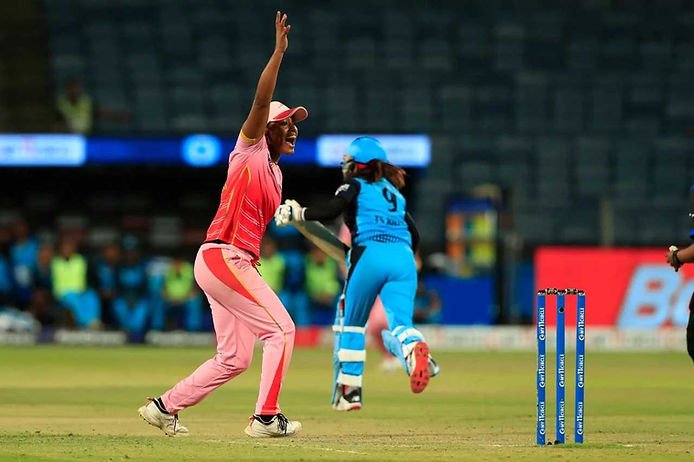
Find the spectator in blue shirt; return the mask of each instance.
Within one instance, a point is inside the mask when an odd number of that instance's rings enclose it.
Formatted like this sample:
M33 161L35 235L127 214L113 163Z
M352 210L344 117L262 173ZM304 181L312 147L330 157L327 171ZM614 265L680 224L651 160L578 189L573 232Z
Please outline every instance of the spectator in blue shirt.
M101 255L96 261L94 274L98 291L103 308L104 322L108 327L117 327L118 324L113 315L113 302L117 294L118 282L118 274L121 257L121 249L119 244L115 242L106 245L102 250Z
M10 265L8 260L2 252L0 252L0 306L7 305L11 303L12 290L12 279L10 273Z
M37 240L30 233L29 226L25 220L19 219L14 225L14 242L10 248L10 261L16 302L20 308L26 306L30 300L33 289L33 282L32 277L35 271L39 247Z
M55 325L60 318L53 295L52 262L55 252L53 245L49 244L42 244L39 249L38 253L37 262L33 277L34 285L34 289L27 309L42 326Z
M120 328L139 340L145 332L150 315L150 304L147 296L148 282L145 262L142 259L135 238L128 237L123 240L124 258L118 269L117 284L118 290L112 305L114 316Z
M102 325L101 318L101 306L97 293L88 284L88 265L86 259L78 253L76 244L71 238L64 238L59 245L59 253L51 260L51 278L52 290L56 300L67 310L66 314L71 315L75 325L81 328L100 329Z

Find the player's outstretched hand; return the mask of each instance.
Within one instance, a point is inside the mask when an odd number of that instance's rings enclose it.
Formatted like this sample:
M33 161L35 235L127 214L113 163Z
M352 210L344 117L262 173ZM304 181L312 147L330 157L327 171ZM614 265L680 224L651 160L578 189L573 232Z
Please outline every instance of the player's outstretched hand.
M286 226L290 223L291 219L291 207L287 205L283 204L278 207L275 213L274 218L275 224L280 227Z
M677 272L682 265L682 263L677 256L678 248L673 245L669 247L667 254L665 254L666 262L676 270Z
M291 29L291 25L286 25L287 19L287 14L283 14L279 11L277 11L275 20L276 38L276 51L283 53L287 50L288 46L288 34Z

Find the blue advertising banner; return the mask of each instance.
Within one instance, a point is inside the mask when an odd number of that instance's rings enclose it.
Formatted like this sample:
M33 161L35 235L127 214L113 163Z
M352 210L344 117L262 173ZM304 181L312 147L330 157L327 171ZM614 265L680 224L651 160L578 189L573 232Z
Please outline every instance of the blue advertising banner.
M95 165L140 164L178 166L207 167L225 164L237 140L229 138L220 138L212 135L198 134L185 137L171 138L88 138L87 147L87 165ZM283 156L282 161L283 165L292 164L313 164L315 157L315 141L298 139L296 144L295 153L291 155Z
M206 134L195 134L179 137L86 137L78 135L56 134L0 134L0 167L48 167L53 166L72 167L108 165L146 165L208 167L226 164L236 142L236 138L223 138ZM343 152L356 135L326 135L318 138L301 138L297 141L295 154L282 157L282 165L308 165L335 166L339 164ZM377 135L382 138L392 163L405 167L425 167L430 163L430 142L428 137L423 135Z

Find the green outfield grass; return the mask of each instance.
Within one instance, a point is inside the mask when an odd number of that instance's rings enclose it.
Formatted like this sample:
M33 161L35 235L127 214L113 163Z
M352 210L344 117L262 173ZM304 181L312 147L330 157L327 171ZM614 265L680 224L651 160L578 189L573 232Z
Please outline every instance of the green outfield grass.
M304 432L293 439L250 440L242 432L253 409L259 372L259 351L250 370L180 416L192 433L189 438L167 438L139 418L136 411L146 396L162 392L212 354L212 349L193 348L179 349L142 347L110 348L38 347L0 347L0 461L310 461L319 460L366 461L513 460L619 461L694 460L694 366L685 354L589 354L587 361L586 444L582 447L534 447L535 382L533 353L444 353L437 356L444 370L423 395L411 395L405 374L380 372L376 352L371 352L365 380L365 408L359 412L338 415L328 405L331 374L331 352L327 350L296 350L281 400L286 415L303 422ZM569 435L573 435L573 372L571 367L567 386ZM547 393L552 397L554 388L550 380Z

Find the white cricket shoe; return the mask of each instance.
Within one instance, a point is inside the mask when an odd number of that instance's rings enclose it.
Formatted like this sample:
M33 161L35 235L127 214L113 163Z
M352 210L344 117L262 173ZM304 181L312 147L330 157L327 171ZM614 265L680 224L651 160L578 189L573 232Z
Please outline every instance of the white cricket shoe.
M337 386L341 388L341 393L338 394L332 405L333 409L337 411L356 411L362 409L361 387L348 386L339 384Z
M178 414L172 415L161 412L152 398L148 398L148 403L137 410L139 414L147 423L160 429L168 436L188 436L188 429L179 423Z
M244 431L248 436L256 438L275 437L283 437L295 435L297 433L303 428L299 421L289 421L282 413L278 413L267 423L263 422L258 416L254 415L250 416L250 422Z
M440 374L441 370L441 369L437 362L429 355L429 364L428 364L430 375L432 378Z

